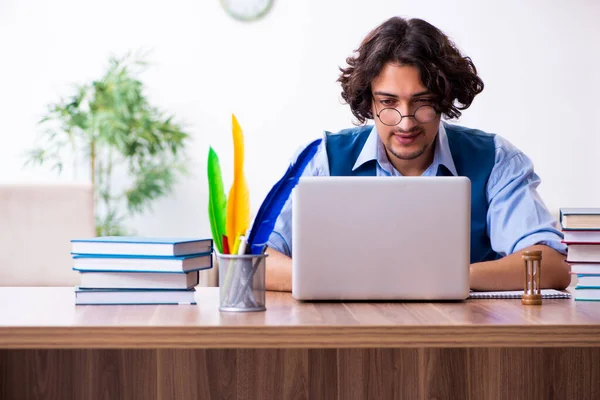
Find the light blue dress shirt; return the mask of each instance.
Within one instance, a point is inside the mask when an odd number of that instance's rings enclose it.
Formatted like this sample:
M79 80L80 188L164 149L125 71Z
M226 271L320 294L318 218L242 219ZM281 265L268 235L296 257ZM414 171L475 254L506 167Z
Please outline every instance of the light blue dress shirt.
M488 210L487 215L487 231L493 250L503 257L535 244L544 244L566 255L566 245L561 242L563 235L557 228L557 221L545 206L536 189L541 180L534 171L533 164L529 158L501 136L495 134L495 164L491 172L487 187ZM388 160L384 146L374 125L372 130L353 168L354 169L371 160L377 160L376 176L402 176ZM288 256L292 257L292 209L290 196L276 222L274 230L269 239L268 246ZM435 176L440 164L445 166L455 176L457 172L451 154L444 123L440 123L435 146L433 162L421 176ZM304 171L303 176L330 176L324 137L319 149ZM295 160L302 148L297 151L292 160Z

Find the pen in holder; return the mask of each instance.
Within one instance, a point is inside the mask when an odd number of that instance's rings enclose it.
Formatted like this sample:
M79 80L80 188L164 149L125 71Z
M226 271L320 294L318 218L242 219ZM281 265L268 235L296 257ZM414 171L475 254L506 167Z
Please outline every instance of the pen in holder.
M541 269L542 251L522 251L522 258L525 262L524 281L524 292L522 296L522 305L542 305L541 282Z
M225 311L243 312L256 311L266 311L265 302L265 260L268 254L261 254L257 255L247 254L239 255L215 253L218 262L219 276L220 304L219 311Z

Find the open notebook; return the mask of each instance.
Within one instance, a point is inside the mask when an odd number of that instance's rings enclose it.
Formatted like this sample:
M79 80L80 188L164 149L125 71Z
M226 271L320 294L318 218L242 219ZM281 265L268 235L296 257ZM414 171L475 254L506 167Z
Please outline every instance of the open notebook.
M522 289L515 291L502 291L480 292L470 292L468 299L520 299L523 293ZM571 297L570 293L565 292L561 292L553 289L542 289L542 298L552 299L559 298L563 298L567 299Z

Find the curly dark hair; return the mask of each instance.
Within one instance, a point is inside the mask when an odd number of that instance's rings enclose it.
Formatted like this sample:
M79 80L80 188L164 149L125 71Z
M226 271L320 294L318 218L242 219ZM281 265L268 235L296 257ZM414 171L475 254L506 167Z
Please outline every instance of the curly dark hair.
M371 106L372 102L371 83L387 62L414 66L419 70L421 79L426 88L436 96L437 110L448 118L458 118L461 114L460 110L468 109L476 95L482 91L484 86L471 59L463 56L446 35L437 28L422 19L405 19L393 16L368 34L354 54L346 59L348 68L340 68L341 74L338 80L342 87L342 97L350 106L352 112L360 123L373 118Z

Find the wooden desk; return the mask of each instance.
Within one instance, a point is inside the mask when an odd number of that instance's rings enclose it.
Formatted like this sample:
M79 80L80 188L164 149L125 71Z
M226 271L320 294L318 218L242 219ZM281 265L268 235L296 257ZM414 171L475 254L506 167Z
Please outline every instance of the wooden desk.
M307 399L422 398L481 399L487 398L566 399L600 398L600 303L547 299L542 307L523 307L518 300L475 300L451 303L300 303L283 293L268 293L266 313L219 313L217 288L198 288L197 306L75 306L73 288L0 288L0 399L58 398L63 399L171 399L246 398L269 399L292 398Z

